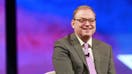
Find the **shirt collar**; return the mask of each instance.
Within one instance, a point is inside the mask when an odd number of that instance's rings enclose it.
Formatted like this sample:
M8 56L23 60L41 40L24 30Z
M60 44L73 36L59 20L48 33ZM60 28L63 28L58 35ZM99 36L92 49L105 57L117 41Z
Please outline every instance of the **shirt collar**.
M79 37L79 36L75 34L77 38L79 41L79 42L81 45L81 47L84 43ZM88 43L91 47L92 45L92 37L90 37L90 39L85 43Z

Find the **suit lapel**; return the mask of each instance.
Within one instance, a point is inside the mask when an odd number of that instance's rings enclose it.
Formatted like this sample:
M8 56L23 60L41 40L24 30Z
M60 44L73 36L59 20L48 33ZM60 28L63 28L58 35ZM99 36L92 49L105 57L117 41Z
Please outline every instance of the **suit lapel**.
M81 46L79 42L74 33L72 34L71 35L71 42L72 44L75 49L75 50L79 56L80 58L87 67L87 65L86 60Z
M101 48L100 49L99 44L97 40L93 39L92 40L92 50L94 58L95 66L97 73L98 74L102 73L100 71L100 52L99 52ZM75 50L80 58L83 62L85 65L86 66L87 66L86 59L83 52L82 48L77 38L74 33L70 35L70 39L71 43L75 49ZM87 69L88 69L88 68L87 67Z
M92 39L92 50L94 58L95 66L97 73L98 74L100 74L100 52L99 52L101 48L99 46L98 40L97 42L95 39Z

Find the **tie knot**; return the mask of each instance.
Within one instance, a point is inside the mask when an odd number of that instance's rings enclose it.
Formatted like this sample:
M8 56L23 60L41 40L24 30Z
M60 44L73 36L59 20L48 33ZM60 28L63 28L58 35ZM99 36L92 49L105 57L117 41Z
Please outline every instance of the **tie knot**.
M87 49L89 48L89 44L88 43L84 43L84 48Z
M84 43L83 46L85 49L91 48L91 47L88 43Z

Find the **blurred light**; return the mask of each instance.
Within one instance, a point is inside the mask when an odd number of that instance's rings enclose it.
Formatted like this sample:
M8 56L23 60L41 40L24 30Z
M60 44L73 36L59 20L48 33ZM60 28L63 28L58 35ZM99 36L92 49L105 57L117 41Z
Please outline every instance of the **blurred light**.
M121 54L116 57L125 65L132 70L132 54L128 54L124 55Z

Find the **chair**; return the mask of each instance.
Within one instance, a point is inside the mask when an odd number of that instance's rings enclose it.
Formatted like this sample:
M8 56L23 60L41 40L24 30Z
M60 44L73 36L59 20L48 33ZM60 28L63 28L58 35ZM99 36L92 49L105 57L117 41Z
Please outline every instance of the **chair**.
M55 71L52 71L44 73L45 74L56 74Z

